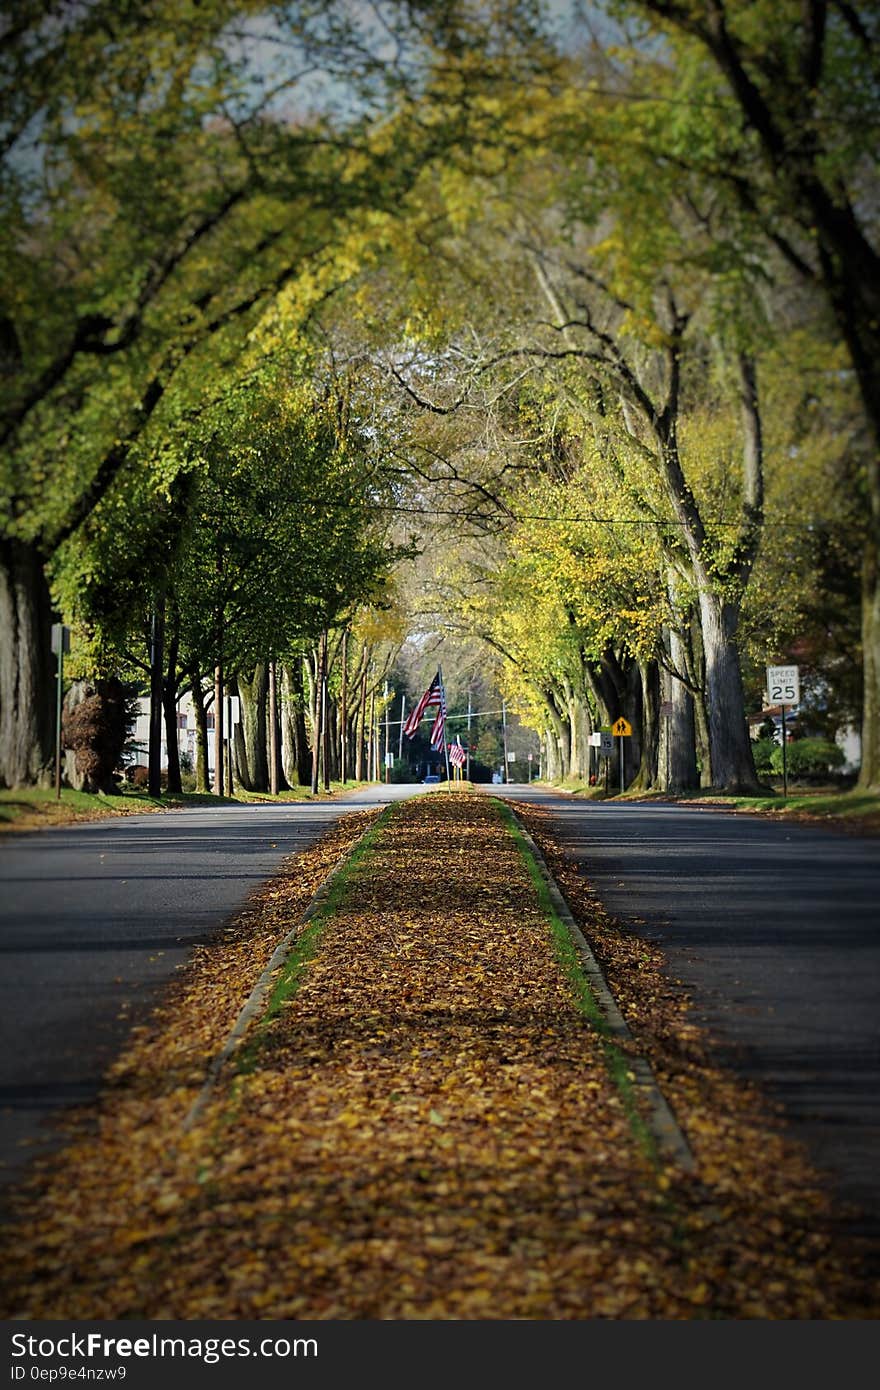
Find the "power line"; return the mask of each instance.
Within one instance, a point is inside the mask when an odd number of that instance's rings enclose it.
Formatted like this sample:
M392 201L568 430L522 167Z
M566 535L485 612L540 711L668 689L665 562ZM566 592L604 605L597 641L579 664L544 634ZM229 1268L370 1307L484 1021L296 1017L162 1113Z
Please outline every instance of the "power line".
M530 522L592 524L607 526L625 526L684 527L689 523L675 518L621 518L592 515L546 515L506 511L486 512L448 508L421 508L367 501L358 503L366 509L394 514L427 517L445 516L463 520L484 522L494 520L513 522ZM762 522L762 530L781 529L815 531L846 526L845 521L825 521L817 523L774 520ZM301 505L333 509L347 509L352 503L340 503L322 499L301 500ZM739 529L743 524L741 519L731 520L716 518L706 518L704 525Z
M504 712L500 709L497 710L470 711L470 717L468 713L456 714L447 714L446 721L457 720L467 720L468 717L475 718L488 715L500 715ZM390 720L389 725L393 727L397 727L402 723L407 721L395 720ZM508 710L508 715L517 712ZM428 716L421 722L428 722ZM520 718L524 716L516 715Z

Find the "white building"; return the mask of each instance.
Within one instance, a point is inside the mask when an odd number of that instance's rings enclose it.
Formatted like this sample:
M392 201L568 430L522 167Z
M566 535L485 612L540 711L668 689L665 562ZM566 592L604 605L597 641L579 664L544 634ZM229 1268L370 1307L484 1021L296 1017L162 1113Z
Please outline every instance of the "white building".
M186 757L193 770L196 764L196 718L191 693L185 692L177 701L178 748L181 755ZM149 697L140 697L137 702L137 715L132 736L133 751L126 758L127 766L148 766L150 710ZM214 726L213 710L208 710L207 717L209 735L208 744L209 776L213 777L214 742L212 737ZM165 737L165 723L163 715L163 736L161 746L161 767L167 767L167 743Z

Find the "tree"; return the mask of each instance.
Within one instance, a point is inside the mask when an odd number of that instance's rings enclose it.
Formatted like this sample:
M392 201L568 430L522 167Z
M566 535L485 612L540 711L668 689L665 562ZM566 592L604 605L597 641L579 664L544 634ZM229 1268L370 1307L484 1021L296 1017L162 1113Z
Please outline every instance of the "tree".
M704 698L712 782L727 789L755 789L736 637L742 601L759 546L763 520L763 449L753 343L761 320L750 320L746 304L755 287L744 251L735 263L736 281L712 259L712 229L725 210L710 207L710 193L695 176L685 188L670 170L653 179L662 214L644 198L651 151L609 139L612 129L627 129L616 102L583 119L569 101L532 102L526 117L533 134L542 133L538 159L526 150L499 173L479 178L485 193L447 211L444 250L460 248L463 215L472 250L458 257L472 276L467 319L452 331L443 371L436 368L436 353L414 351L406 390L428 410L441 414L480 404L479 382L505 395L529 372L554 401L543 413L577 410L581 435L590 436L589 467L614 479L638 516L657 527L671 584L677 576L686 585L697 613L701 667L686 676ZM738 476L737 516L715 528L699 498L693 471L705 465L689 456L682 443L685 418L694 407L729 418L731 403L739 419L738 470L717 459L716 472L726 469L731 491ZM473 327L474 283L479 284L486 325L478 336ZM583 154L584 138L598 126L608 147ZM493 257L488 273L477 264L488 248Z
M161 437L242 367L250 332L282 303L284 289L307 268L314 272L314 299L331 292L345 268L322 274L355 209L398 208L407 188L438 151L464 138L471 116L455 110L448 91L433 123L425 124L406 107L412 82L425 86L442 53L443 5L391 6L399 44L393 60L381 53L388 34L344 5L308 3L260 5L251 0L121 7L107 0L83 6L25 4L5 32L0 65L7 111L1 131L9 176L0 215L4 300L0 316L0 348L7 385L0 435L5 452L0 492L6 523L0 543L0 780L14 784L34 778L49 761L51 720L48 639L51 605L44 567L78 531L109 492L157 461L164 484L176 455L162 456ZM465 9L450 18L459 43L439 81L460 91L454 73L465 68L471 82L511 79L494 46L480 55L477 18ZM285 64L271 74L260 66L268 49L284 56ZM256 353L272 351L264 336Z
M876 155L880 126L877 98L880 21L874 5L826 0L738 3L691 4L681 0L637 0L627 7L656 19L674 46L676 71L694 72L693 52L708 56L739 116L726 152L714 162L715 183L733 191L743 209L798 276L820 288L849 351L873 445L848 483L864 495L868 525L863 547L862 592L863 703L861 787L880 786L880 255L876 240Z

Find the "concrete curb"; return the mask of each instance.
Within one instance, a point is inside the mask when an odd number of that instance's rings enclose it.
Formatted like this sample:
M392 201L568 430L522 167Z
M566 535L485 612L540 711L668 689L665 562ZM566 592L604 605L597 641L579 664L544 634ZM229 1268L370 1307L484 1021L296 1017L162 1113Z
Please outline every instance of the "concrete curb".
M304 912L278 945L243 1006L223 1047L213 1058L208 1068L205 1080L198 1095L187 1112L181 1127L186 1134L196 1122L207 1104L221 1070L244 1037L254 1019L262 1012L275 975L283 966L303 928L325 904L335 880L365 838L378 824L385 812L384 808L379 817L361 833L351 846L342 854L311 900Z
M539 848L509 803L505 802L546 884L554 910L569 932L610 1036L621 1041L635 1042L610 990L598 962L575 919ZM688 1172L695 1171L696 1163L692 1152L659 1085L647 1060L627 1054L627 1065L633 1076L634 1088L644 1104L649 1128L662 1158Z

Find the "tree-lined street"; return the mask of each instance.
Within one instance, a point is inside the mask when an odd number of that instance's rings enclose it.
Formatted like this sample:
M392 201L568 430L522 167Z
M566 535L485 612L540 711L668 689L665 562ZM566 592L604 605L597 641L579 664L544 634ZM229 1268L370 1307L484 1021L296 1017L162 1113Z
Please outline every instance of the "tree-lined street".
M420 1146L444 1149L446 1075L467 1099L466 1150L494 1144L535 1051L551 1091L560 1077L529 1009L535 960L559 1038L588 1033L608 1104L596 1153L626 1131L624 1176L579 1212L562 1142L545 1176L552 1278L582 1270L600 1316L663 1315L663 1277L681 1267L685 1316L828 1316L865 1304L838 1270L818 1164L847 1231L880 1246L880 726L880 11L863 0L337 0L22 0L0 24L0 829L0 1010L0 1192L13 1212L31 1154L65 1163L54 1121L103 1116L113 1137L76 1170L77 1192L113 1186L111 1257L167 1271L170 1304L139 1274L94 1308L299 1311L291 1275L282 1299L235 1234L233 1271L208 1269L220 1190L187 1155L184 1117L279 942L295 962L252 1044L283 1014L292 1056L317 1026L315 1131L298 1150L306 1163L357 1133L370 1162L335 1189L335 1158L302 1201L364 1200L364 1251L311 1235L301 1244L316 1310L483 1309L506 1261L485 1180L440 1176L445 1221L464 1190L480 1209L473 1299L385 1303L324 1297L322 1262L384 1259L393 1139L419 1220ZM348 959L337 930L311 1024L299 1019L295 996L321 930L290 931L335 856L375 820L394 874L372 865L350 935L363 955L378 940L389 961ZM266 1146L261 1211L272 1230L301 1200L271 1136L303 1137L269 1047L245 1088L254 1104L228 1189L249 1201L249 1146ZM664 1175L626 1078L626 1049L642 1046L687 1114L703 1167ZM538 947L525 949L498 865L529 863L520 827L480 789L515 801L580 901L565 923L548 910L536 860L515 890ZM424 1114L387 1079L390 1125L369 1114L388 1009L440 1088ZM555 1126L535 1082L534 1135L518 1130L504 1240L529 1218L529 1164ZM605 932L625 999L607 1036L591 1001L588 935ZM48 1307L73 1307L38 1220L20 1271L28 1288L49 1275ZM585 1306L544 1294L515 1233L516 1317ZM191 1240L207 1303L181 1301L165 1238ZM665 1234L629 1258L625 1209L638 1202ZM578 1146L590 1130L590 1084L558 1091ZM61 1180L56 1208L73 1271L88 1263ZM494 1033L493 1009L525 1043L516 1081ZM832 1295L809 1273L814 1238L830 1260ZM321 1058L338 1094L324 1135ZM104 1214L89 1205L99 1284ZM785 1116L771 1132L748 1081ZM498 1071L496 1101L480 1100L485 1059ZM691 1247L677 1246L675 1202L689 1213ZM496 997L493 954L515 946ZM444 942L444 891L463 938ZM460 1036L475 1040L476 1071L454 1052ZM663 970L693 999L678 1008Z

